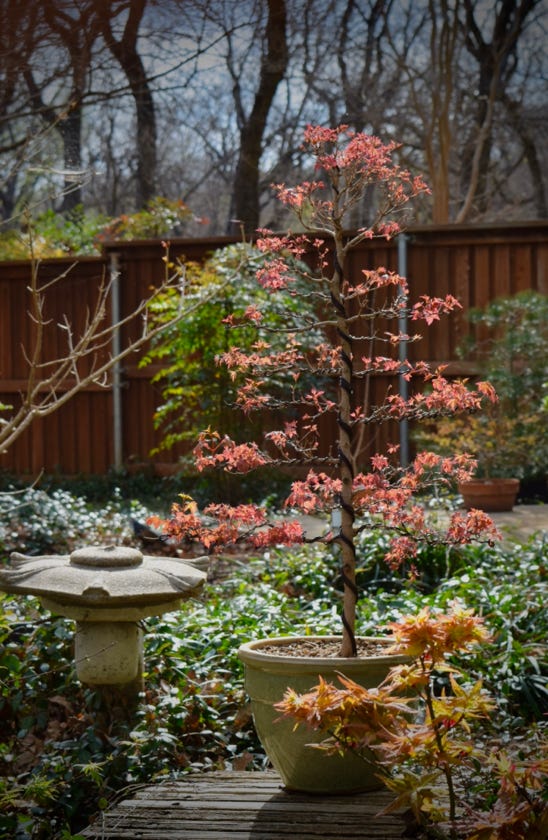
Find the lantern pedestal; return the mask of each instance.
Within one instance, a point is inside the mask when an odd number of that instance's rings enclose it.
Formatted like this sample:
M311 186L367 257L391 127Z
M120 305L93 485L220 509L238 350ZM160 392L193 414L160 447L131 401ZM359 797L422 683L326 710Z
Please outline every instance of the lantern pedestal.
M76 621L75 648L75 662L77 675L81 682L94 687L100 694L104 724L130 722L143 690L143 639L142 618L179 609L183 600L197 594L205 581L207 557L188 562L173 558L146 556L136 549L112 546L93 546L74 551L70 556L29 557L14 553L11 557L11 566L0 570L0 589L11 593L38 596L49 611Z

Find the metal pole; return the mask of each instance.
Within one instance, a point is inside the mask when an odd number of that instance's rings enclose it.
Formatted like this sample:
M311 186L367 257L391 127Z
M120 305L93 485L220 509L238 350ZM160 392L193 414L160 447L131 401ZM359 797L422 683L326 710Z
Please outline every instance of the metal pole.
M400 453L400 464L404 469L409 465L409 422L405 419L399 423ZM408 240L406 235L402 233L398 235L398 273L400 277L406 277L407 273L407 244ZM408 383L401 371L399 377L399 394L402 399L408 400ZM405 309L400 316L398 324L400 334L407 335L408 326L407 321L407 313ZM405 362L407 355L407 341L404 340L399 342L399 360L401 363Z
M113 447L114 467L116 471L121 471L123 467L122 405L122 373L121 364L118 360L114 365L112 371L113 424ZM113 358L121 353L121 339L120 330L116 328L120 320L120 287L119 283L120 273L120 259L118 253L113 252L109 255L110 267L111 299L111 313L113 329L111 347Z

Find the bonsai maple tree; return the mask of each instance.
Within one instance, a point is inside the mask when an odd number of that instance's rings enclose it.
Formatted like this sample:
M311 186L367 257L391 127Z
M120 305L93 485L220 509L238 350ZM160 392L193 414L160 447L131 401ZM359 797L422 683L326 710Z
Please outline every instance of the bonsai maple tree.
M214 467L241 474L265 466L308 467L306 478L294 481L285 506L310 515L331 511L331 526L322 538L328 546L339 546L344 587L341 656L355 656L356 568L356 536L377 522L393 533L387 560L394 568L414 556L420 543L464 544L480 536L491 539L495 533L490 519L479 511L455 512L443 532L432 527L415 494L439 481L463 480L472 474L475 464L470 456L441 457L432 453L420 453L409 467L400 468L396 461L397 445L363 463L367 428L392 421L415 420L478 410L484 400L496 400L492 387L484 381L468 388L463 381L450 381L424 363L400 358L400 349L421 337L400 332L400 319L431 324L460 305L453 296L437 298L423 296L412 304L406 279L383 267L363 271L360 283L350 284L345 274L346 255L362 241L376 237L392 238L400 229L395 218L413 197L428 190L421 177L413 177L393 160L396 143L383 144L378 138L349 130L345 125L333 129L314 126L306 128L303 149L314 158L316 178L293 187L275 185L278 199L295 213L302 232L281 237L263 229L256 244L270 259L256 274L257 281L272 294L288 290L301 300L297 312L288 314L286 348L274 351L265 339L256 342L249 353L233 347L219 358L239 384L237 404L245 414L268 409L284 414L283 428L265 433L264 445L239 443L210 428L201 434L194 452L198 469ZM256 548L307 541L300 521L289 517L272 521L266 508L255 505L211 504L200 514L191 499L174 505L169 520L153 519L170 537L199 541L210 552L244 540ZM373 404L367 397L368 389L356 387L380 374L405 377L413 392L405 398L388 388L383 400ZM350 235L344 225L353 206L372 195L372 223ZM338 439L325 442L321 420L333 414L337 417ZM303 347L303 336L320 325L326 338L313 349ZM261 322L262 312L250 305L243 317L252 326ZM297 288L294 260L307 260L308 269L301 269ZM241 327L241 318L229 317L228 322ZM316 385L310 385L309 372L314 371ZM273 376L282 371L291 376Z

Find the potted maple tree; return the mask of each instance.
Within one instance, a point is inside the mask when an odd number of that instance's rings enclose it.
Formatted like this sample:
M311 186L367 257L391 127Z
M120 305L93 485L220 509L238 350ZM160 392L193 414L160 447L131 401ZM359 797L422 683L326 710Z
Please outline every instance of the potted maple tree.
M286 505L290 512L331 516L322 538L328 550L338 551L343 585L341 634L337 637L306 637L260 640L244 644L239 651L246 667L246 687L252 700L255 725L266 750L288 788L328 792L371 788L380 784L358 759L350 770L341 756L322 756L306 748L312 736L293 733L291 723L275 722L280 715L274 708L289 686L301 692L317 683L319 674L329 679L338 671L369 687L381 682L391 666L403 660L398 654L387 654L390 639L357 639L355 635L357 536L378 523L392 534L386 561L394 568L413 557L421 543L463 544L481 536L493 538L490 518L477 511L454 513L444 531L436 530L415 495L435 483L470 477L475 464L468 455L444 456L421 452L408 468L400 468L395 444L370 458L363 454L369 431L381 424L477 410L485 400L495 399L492 387L481 381L471 388L400 354L400 349L416 339L400 329L402 319L430 324L460 305L453 297L411 299L406 279L382 267L363 271L359 283L350 284L345 272L349 252L365 239L394 236L400 230L395 218L413 197L426 191L426 185L392 160L398 146L342 126L332 129L309 125L305 132L304 149L314 161L314 179L292 187L276 185L277 196L298 218L302 232L281 236L261 230L257 245L270 258L257 272L257 281L273 295L290 290L301 302L287 315L285 348L276 350L263 338L246 353L234 346L219 358L239 384L237 402L244 414L271 409L284 417L282 428L266 432L263 443L238 443L211 429L201 434L195 452L198 469L219 468L240 474L266 466L307 469L306 475L293 482ZM153 521L173 538L194 539L212 551L243 541L256 548L304 543L307 539L298 515L272 520L268 510L258 505L210 504L201 514L191 501L175 505L168 521ZM405 377L411 393L405 398L388 387L382 398L369 399L369 383L380 375ZM344 228L350 212L365 196L372 197L371 224L349 235ZM320 326L326 338L311 349L302 338ZM251 304L243 315L251 325L262 322L262 312ZM325 417L336 416L337 439L326 439ZM295 258L302 266L296 283ZM277 371L291 372L289 377L272 376ZM241 317L227 320L241 327Z

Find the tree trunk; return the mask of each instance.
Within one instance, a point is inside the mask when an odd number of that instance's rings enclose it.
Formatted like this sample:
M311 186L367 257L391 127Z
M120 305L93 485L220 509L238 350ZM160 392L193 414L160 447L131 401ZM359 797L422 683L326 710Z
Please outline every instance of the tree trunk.
M69 111L65 118L60 121L59 128L63 143L65 176L64 177L63 199L61 210L64 214L72 212L82 203L82 186L80 173L82 169L82 106L78 105ZM69 172L76 173L71 176Z
M339 475L341 482L340 505L340 523L333 521L333 528L340 527L337 538L341 551L341 573L344 587L342 620L343 628L343 637L339 655L345 657L356 656L357 652L354 631L356 615L357 592L356 579L356 557L354 527L355 516L353 503L354 459L352 452L352 429L351 418L353 407L353 383L354 357L351 333L345 301L345 282L343 270L345 255L342 227L335 231L334 274L331 283L331 299L337 314L337 330L341 346L341 368L339 384L339 412L337 420L339 431L338 441Z
M475 207L481 213L487 209L487 183L492 141L492 127L495 104L502 100L517 65L516 46L528 16L540 0L503 0L497 6L490 42L486 42L475 17L476 5L472 0L464 0L466 33L465 44L468 51L478 62L479 72L476 115L473 128L464 146L461 169L462 175L461 179L462 205L456 219L460 223L468 221Z
M530 173L536 212L539 219L548 219L548 202L544 182L543 168L534 136L529 130L520 110L520 104L505 95L504 101L511 125L521 141L525 160Z
M60 4L50 0L42 0L44 19L50 31L59 38L70 59L69 67L71 86L63 112L59 115L50 107L43 110L44 118L58 129L63 145L63 162L65 170L61 213L71 213L77 206L82 204L82 111L91 63L92 49L97 36L97 31L91 7L84 3L78 9L78 16L74 17Z
M259 225L260 210L259 203L259 164L263 149L263 138L270 109L279 84L284 77L288 62L288 53L286 35L286 9L285 0L268 0L268 18L266 28L267 51L262 57L259 83L251 113L240 129L240 150L234 178L230 214L227 230L229 234L238 233L242 229L247 233L254 233Z
M138 32L146 5L146 0L133 0L129 5L129 13L121 39L117 41L113 34L111 24L113 14L112 3L109 7L109 14L103 15L101 23L104 38L110 50L119 63L126 77L135 102L136 114L136 147L137 161L136 184L136 205L139 210L155 195L157 158L157 132L154 100L145 69L137 48Z

